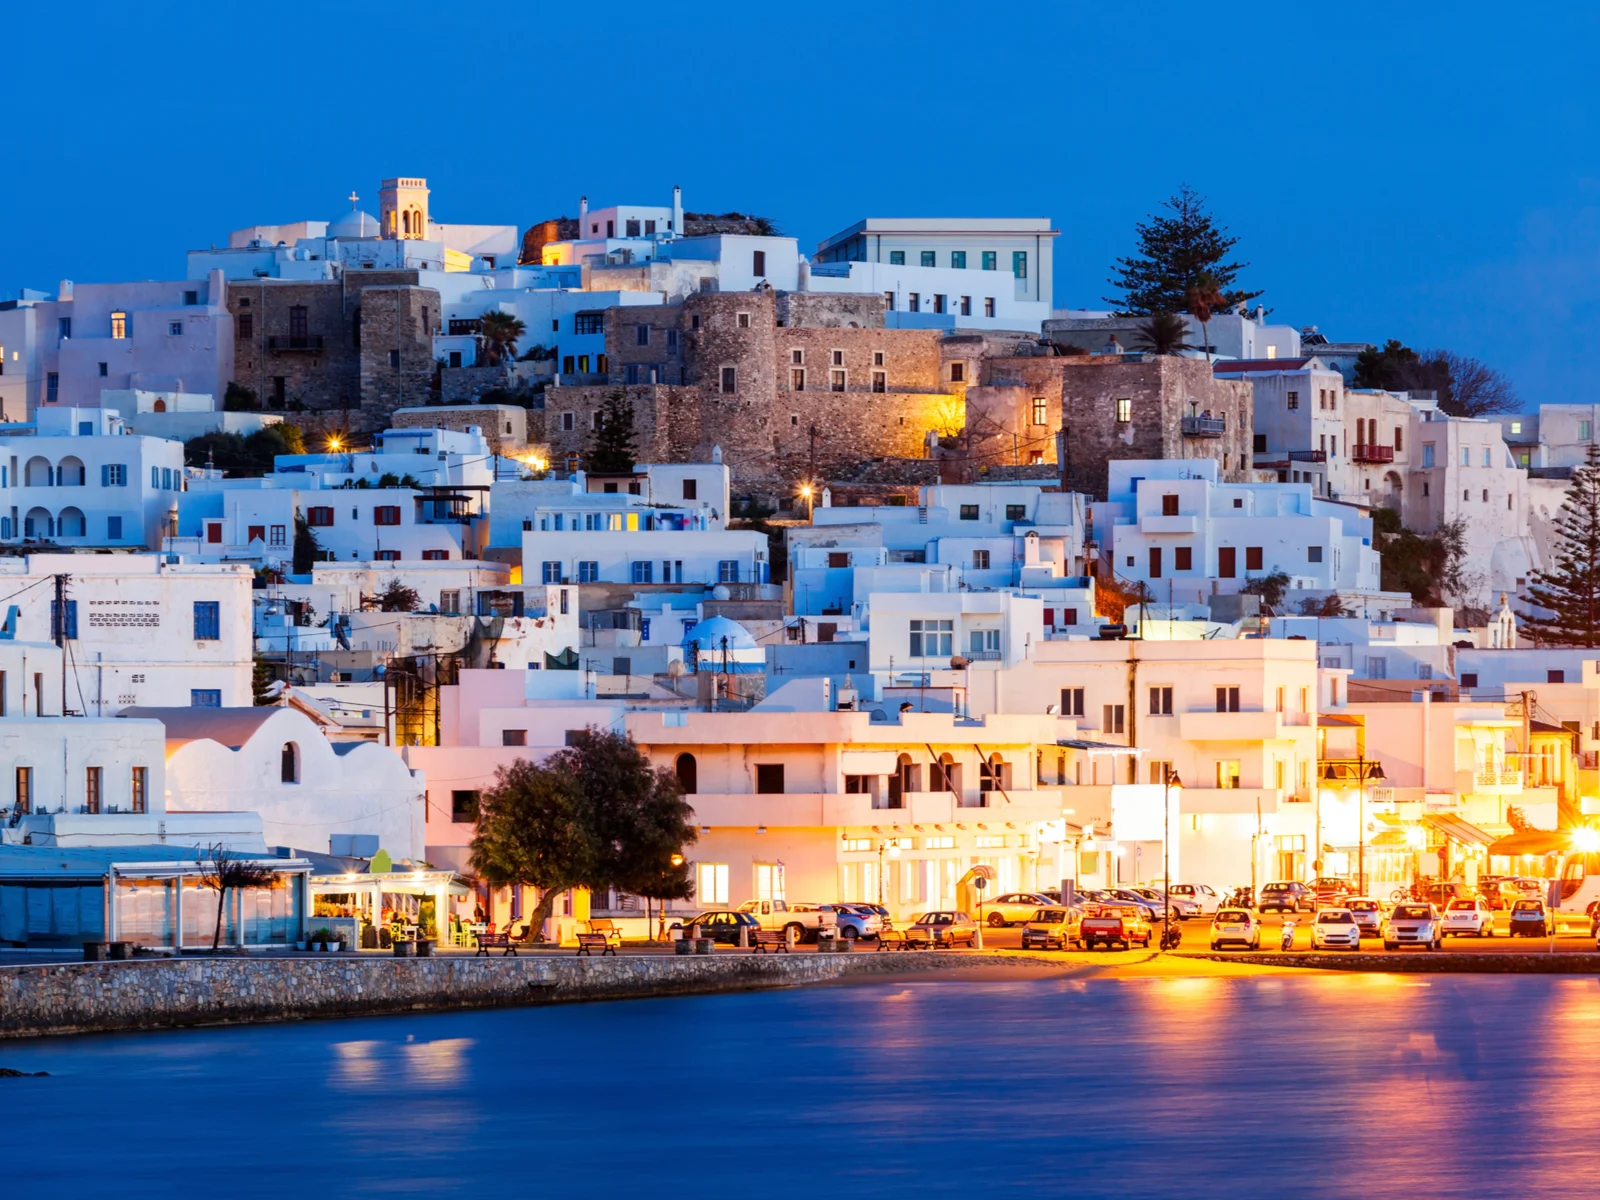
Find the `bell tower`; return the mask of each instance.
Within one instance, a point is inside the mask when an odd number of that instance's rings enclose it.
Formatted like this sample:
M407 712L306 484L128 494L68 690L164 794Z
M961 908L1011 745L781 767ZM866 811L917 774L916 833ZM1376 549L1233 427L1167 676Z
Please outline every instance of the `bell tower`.
M425 179L400 177L382 180L380 190L380 224L383 237L387 239L426 239L429 224L428 205L429 190Z

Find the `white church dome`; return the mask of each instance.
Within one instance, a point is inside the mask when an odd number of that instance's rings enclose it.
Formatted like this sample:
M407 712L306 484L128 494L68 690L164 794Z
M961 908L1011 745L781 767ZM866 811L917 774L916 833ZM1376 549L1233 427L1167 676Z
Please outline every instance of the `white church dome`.
M329 224L326 236L337 238L374 238L380 236L379 221L370 214L354 207L352 210L341 218Z

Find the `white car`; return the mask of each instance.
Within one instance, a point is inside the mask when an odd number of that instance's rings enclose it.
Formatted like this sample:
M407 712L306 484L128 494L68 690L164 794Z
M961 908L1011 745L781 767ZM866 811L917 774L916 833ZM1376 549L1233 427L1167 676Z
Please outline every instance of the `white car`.
M1493 937L1493 913L1481 899L1475 897L1468 899L1456 899L1449 902L1443 914L1442 923L1444 936L1462 936L1470 934L1475 937Z
M1360 949L1360 927L1351 911L1345 908L1324 908L1317 913L1312 928L1312 949L1333 949L1340 948L1354 951Z
M1060 906L1047 896L1037 893L1011 893L996 897L993 901L986 901L981 906L983 918L989 926L996 928L1012 924L1030 921L1039 909Z
M1210 886L1202 884L1180 884L1172 885L1171 894L1175 901L1180 898L1190 900L1195 904L1198 915L1207 916L1214 915L1223 904L1223 897Z
M1396 904L1389 914L1382 929L1385 950L1395 950L1403 946L1420 946L1429 950L1443 949L1442 926L1437 911L1430 902L1402 902Z
M1210 931L1210 944L1213 951L1221 950L1225 945L1238 945L1250 950L1259 950L1261 946L1261 927L1258 916L1249 910L1240 908L1220 909L1214 916Z

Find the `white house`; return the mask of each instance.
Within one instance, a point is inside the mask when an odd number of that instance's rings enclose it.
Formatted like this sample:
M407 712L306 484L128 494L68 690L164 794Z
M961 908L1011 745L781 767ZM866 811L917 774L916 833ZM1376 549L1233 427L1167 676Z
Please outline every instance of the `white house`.
M182 443L132 434L117 412L100 407L39 409L34 419L25 425L0 427L0 543L47 543L72 547L153 548L159 546L177 513L185 479Z
M715 463L639 464L632 475L592 475L581 471L564 478L497 480L490 491L488 545L497 548L520 547L524 532L583 530L724 530L729 510L730 474L726 465Z
M759 532L700 529L685 530L628 528L617 529L529 531L522 534L523 578L530 583L682 583L710 585L740 583L770 584L767 537Z

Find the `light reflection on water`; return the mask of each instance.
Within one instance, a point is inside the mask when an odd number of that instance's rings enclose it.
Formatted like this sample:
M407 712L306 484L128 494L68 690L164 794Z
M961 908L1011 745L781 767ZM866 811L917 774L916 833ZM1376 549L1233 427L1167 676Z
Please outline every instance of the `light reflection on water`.
M610 1195L642 1185L713 1196L918 1195L1548 1197L1591 1194L1600 1096L1600 986L1593 979L1461 976L1424 980L1354 975L1104 981L920 982L100 1038L0 1043L0 1066L52 1072L50 1080L0 1080L0 1105L30 1137L8 1139L4 1197L170 1194L175 1179L227 1178L232 1196L278 1195L287 1184L345 1195Z

